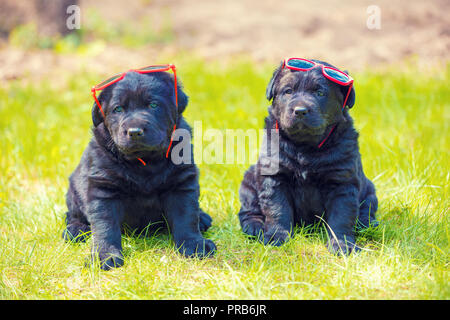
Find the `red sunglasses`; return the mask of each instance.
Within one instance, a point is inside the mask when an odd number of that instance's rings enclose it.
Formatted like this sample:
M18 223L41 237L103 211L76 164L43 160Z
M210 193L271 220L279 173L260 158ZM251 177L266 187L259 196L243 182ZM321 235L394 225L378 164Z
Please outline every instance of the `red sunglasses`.
M125 72L117 74L107 79L92 87L91 92L96 103L104 118L105 114L98 99L97 100L96 91L101 91L109 86L122 80L128 72L136 72L142 74L157 72L164 72L172 69L174 76L174 81L175 103L178 110L177 87L177 82L176 69L175 65L171 64L165 64L163 65L157 65L147 66L142 68L136 69L131 69ZM172 136L170 142L168 149L166 153L166 158L168 158L169 153L172 143ZM144 165L147 164L140 158L137 159ZM176 125L175 123L173 131L177 130L176 129Z
M340 85L346 86L351 85L354 81L352 77L340 70L332 67L323 65L324 64L317 63L313 61L301 58L290 58L284 61L283 66L292 70L303 71L308 71L312 69L317 67L321 67L323 75L328 79Z
M343 105L343 110L345 107L352 88L354 80L351 76L338 69L328 66L309 60L301 58L289 58L284 60L283 64L283 68L287 68L291 70L297 71L301 71L305 72L313 69L318 67L321 68L322 73L327 79L336 83L343 86L349 86ZM331 134L335 128L335 126L333 126L330 132L325 138L318 146L319 149L325 142ZM278 123L276 123L276 127L278 130Z
M178 109L177 92L177 84L176 69L175 65L171 64L166 64L164 65L154 65L141 68L137 69L131 69L126 72L119 73L107 79L92 87L91 91L94 98L103 116L105 115L101 106L96 96L96 91L100 91L113 84L118 82L122 80L128 72L136 72L142 74L157 72L163 72L172 69L174 76L174 80L175 102Z

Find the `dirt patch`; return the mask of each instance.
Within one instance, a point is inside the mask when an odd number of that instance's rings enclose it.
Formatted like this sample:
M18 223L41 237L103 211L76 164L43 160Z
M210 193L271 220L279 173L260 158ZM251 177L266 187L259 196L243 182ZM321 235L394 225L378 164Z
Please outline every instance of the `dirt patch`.
M313 57L330 61L340 66L360 67L399 60L407 56L414 55L427 59L448 59L450 51L450 17L447 13L450 8L450 1L438 0L425 2L400 0L394 1L385 0L369 1L354 0L340 1L292 0L288 1L254 0L227 1L225 5L217 6L214 1L202 0L200 1L171 1L169 5L172 13L173 25L178 36L177 46L191 50L210 58L239 53L249 54L255 59L276 61L285 56ZM380 29L369 29L366 24L369 18L368 7L375 3L380 11ZM166 1L157 1L154 5L163 5Z
M163 17L169 21L175 37L168 44L154 44L132 49L106 43L94 53L85 56L65 54L56 54L50 50L37 50L29 51L4 44L0 52L0 80L14 79L37 73L47 73L59 68L86 68L90 70L102 70L106 73L113 69L144 65L156 61L160 62L159 57L177 52L192 54L208 59L221 59L245 54L257 61L268 61L276 63L286 56L296 56L323 59L343 68L352 70L392 63L413 55L423 62L449 61L450 52L450 2L446 0L418 1L396 0L352 0L342 1L288 0L284 1L268 0L230 0L222 2L207 0L190 1L186 0L136 0L120 1L106 0L93 2L84 0L81 4L81 15L92 7L110 22L136 21L146 17L149 24L156 23ZM367 11L370 5L376 5L380 12L380 29L371 29L366 26L372 12Z

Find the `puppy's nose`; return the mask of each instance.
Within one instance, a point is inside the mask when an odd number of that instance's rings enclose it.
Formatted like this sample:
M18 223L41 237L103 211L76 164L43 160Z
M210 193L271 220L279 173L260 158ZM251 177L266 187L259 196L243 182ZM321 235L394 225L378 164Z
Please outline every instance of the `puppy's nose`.
M308 109L306 107L300 106L299 107L295 107L294 112L294 114L298 117L303 117L308 113Z
M144 130L141 128L129 128L127 131L128 136L130 136L132 138L136 138L144 135Z

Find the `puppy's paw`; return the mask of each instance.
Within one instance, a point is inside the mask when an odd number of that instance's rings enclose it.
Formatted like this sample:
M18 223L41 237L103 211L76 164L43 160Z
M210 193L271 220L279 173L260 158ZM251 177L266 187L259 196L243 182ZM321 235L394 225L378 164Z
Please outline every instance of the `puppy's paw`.
M243 232L251 236L253 236L257 237L262 235L264 231L264 224L261 220L257 219L253 219L251 220L247 220L247 221L243 223L242 228Z
M269 244L275 246L280 246L286 242L290 237L290 235L288 231L284 229L275 227L271 227L263 233L262 237L259 239L263 241L265 245Z
M102 270L109 270L112 268L118 268L124 265L124 259L122 254L106 254L103 259L100 256L100 266Z
M358 246L356 246L354 238L340 239L332 238L332 239L328 241L328 250L332 253L336 255L348 255L352 253L353 252L357 252L361 250Z
M86 242L86 241L90 234L90 227L87 225L80 223L73 223L68 225L67 225L66 229L63 231L62 236L65 241L72 242Z
M94 252L88 257L85 263L86 268L87 267L94 263L99 263L101 269L107 271L113 268L118 268L124 265L124 259L122 253L119 251L115 251L115 253L100 252L97 256Z
M201 259L203 258L212 256L216 250L216 246L211 240L200 237L199 238L189 239L182 241L180 245L177 245L179 252L187 257L196 257Z
M199 229L201 232L205 232L206 231L211 227L212 223L212 218L206 213L202 211L201 210L199 217Z

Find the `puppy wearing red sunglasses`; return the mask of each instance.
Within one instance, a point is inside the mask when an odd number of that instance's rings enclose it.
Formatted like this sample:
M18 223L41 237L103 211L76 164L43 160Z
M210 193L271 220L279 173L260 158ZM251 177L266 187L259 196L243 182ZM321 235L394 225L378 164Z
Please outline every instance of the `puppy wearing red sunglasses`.
M123 266L124 260L121 242L121 234L127 230L139 235L151 234L160 229L169 229L178 250L186 256L204 257L213 254L216 248L212 241L204 238L201 233L210 227L212 219L199 208L199 194L198 170L195 163L174 164L169 155L170 148L176 146L180 141L172 143L171 137L175 128L192 131L182 115L188 103L188 98L174 77L164 71L170 68L149 67L132 71L111 78L93 88L95 102L92 108L93 136L82 156L79 164L70 177L69 189L66 196L68 211L66 215L67 227L63 234L64 239L72 241L85 241L87 236L92 232L92 258L99 258L102 270ZM95 90L102 90L97 99ZM192 154L192 146L189 142Z
M378 226L375 216L378 204L373 183L364 175L358 144L358 134L355 130L348 110L355 105L355 91L353 87L353 79L346 73L323 61L292 58L284 61L275 71L268 85L266 93L267 99L272 102L265 120L266 138L270 141L274 134L278 135L280 152L272 155L262 151L256 164L250 167L245 174L239 191L241 206L239 217L243 231L267 244L280 245L288 240L295 226L307 226L319 222L325 222L328 233L328 248L332 253L347 254L359 249L355 243L355 226L363 227ZM272 162L277 163L278 171L266 175L264 168Z

